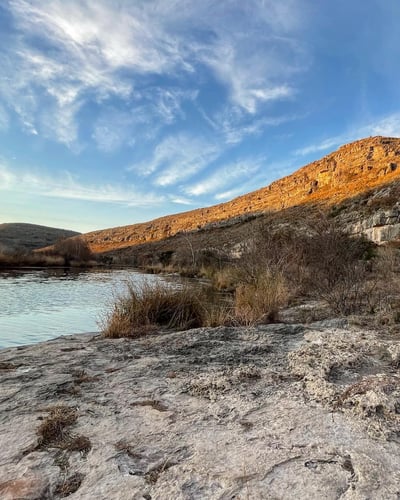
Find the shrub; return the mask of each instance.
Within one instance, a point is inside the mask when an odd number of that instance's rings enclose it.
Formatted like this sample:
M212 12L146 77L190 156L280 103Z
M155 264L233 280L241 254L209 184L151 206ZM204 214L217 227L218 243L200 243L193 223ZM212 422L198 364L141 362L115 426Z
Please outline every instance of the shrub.
M235 292L234 313L236 321L240 324L249 325L259 323L267 323L276 320L279 309L288 303L289 293L286 283L281 273L268 271L262 274L252 283L243 283L238 286Z
M341 230L336 223L320 213L317 218L299 222L295 228L291 225L278 225L260 221L247 236L243 245L240 259L236 265L236 302L240 305L235 308L238 316L244 315L244 322L256 319L264 308L268 312L268 302L274 303L274 297L285 297L282 303L296 296L303 296L326 300L333 312L340 314L350 314L371 308L369 296L374 286L370 279L372 265L371 261L375 252L373 244L362 237L352 237ZM275 283L285 283L286 293L282 293ZM271 310L276 310L282 302L280 298ZM271 312L272 317L277 313Z
M65 263L68 264L74 261L77 262L86 262L94 259L93 253L91 251L86 241L85 241L80 237L74 237L61 239L56 242L54 246L54 253L61 256L65 258Z

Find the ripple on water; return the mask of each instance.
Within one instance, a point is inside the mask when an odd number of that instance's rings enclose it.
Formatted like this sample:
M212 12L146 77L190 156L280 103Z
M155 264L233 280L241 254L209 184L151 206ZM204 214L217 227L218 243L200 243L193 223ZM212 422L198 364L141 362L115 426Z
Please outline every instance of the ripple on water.
M41 270L23 270L0 272L0 348L33 343L53 338L65 334L92 332L99 331L98 323L102 315L117 294L123 292L128 282L138 282L163 280L161 276L145 275L134 270Z

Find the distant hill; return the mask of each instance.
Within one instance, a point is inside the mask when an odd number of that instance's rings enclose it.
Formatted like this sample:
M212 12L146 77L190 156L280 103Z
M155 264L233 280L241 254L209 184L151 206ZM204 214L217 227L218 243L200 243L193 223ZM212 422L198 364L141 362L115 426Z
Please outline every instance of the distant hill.
M117 250L128 249L163 240L190 231L206 230L246 219L250 216L268 212L278 212L292 207L317 205L326 207L336 205L367 191L400 179L400 139L382 137L378 136L364 139L345 145L321 159L303 167L292 174L274 182L268 186L218 205L163 217L147 222L97 231L82 235L93 251L99 253L109 253Z
M33 250L54 244L59 238L67 238L79 235L80 233L73 231L26 223L4 223L0 225L0 250L3 249L13 250L14 249Z

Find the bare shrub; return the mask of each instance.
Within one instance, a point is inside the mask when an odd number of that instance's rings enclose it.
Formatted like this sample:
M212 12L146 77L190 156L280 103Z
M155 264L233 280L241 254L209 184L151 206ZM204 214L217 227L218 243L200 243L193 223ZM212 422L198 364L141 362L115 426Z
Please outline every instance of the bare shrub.
M373 302L371 305L372 312L375 312L375 319L377 324L394 325L400 323L400 253L398 249L389 247L380 247L377 253L377 257L374 259L373 274L373 279L375 284L373 296Z
M73 237L71 238L67 238L61 239L56 242L54 246L54 253L63 257L68 264L74 261L86 262L94 259L93 253L91 251L88 244L80 237Z
M370 279L372 266L369 260L373 253L373 244L362 237L352 237L341 230L330 220L322 218L319 224L315 225L308 238L304 240L303 261L308 271L304 284L309 295L315 298L322 298L327 302L334 313L346 315L363 312L370 312L371 306L371 299L375 286L374 281Z
M22 250L11 250L4 253L0 253L0 267L38 266L60 266L64 265L64 258L60 256L50 255L43 254L38 252L32 253Z
M252 283L243 283L238 286L235 293L235 302L234 306L235 318L238 323L248 325L274 321L277 317L279 309L288 303L289 293L284 277L281 273L266 272L261 275Z
M370 297L375 285L370 279L372 265L368 260L373 254L373 245L365 239L352 237L342 231L334 222L321 213L318 219L300 221L295 228L288 225L277 226L264 221L252 226L252 234L248 235L242 249L242 255L236 266L238 273L237 282L239 286L235 296L244 303L249 302L246 308L250 312L252 302L244 297L253 294L256 298L253 304L255 317L259 313L257 303L261 304L262 300L269 301L268 293L282 295L267 284L260 285L260 277L280 276L285 282L286 290L284 303L296 297L305 296L325 300L335 314L349 314L371 309ZM265 288L265 300L259 288Z

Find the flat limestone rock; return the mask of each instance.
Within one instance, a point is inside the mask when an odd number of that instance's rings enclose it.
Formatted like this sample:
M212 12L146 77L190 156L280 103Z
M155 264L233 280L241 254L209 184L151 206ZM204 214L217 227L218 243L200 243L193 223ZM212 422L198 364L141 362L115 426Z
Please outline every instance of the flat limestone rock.
M182 332L161 332L138 339L109 340L93 335L69 336L36 345L0 350L0 498L5 500L62 498L107 500L114 499L319 499L398 499L400 494L400 388L398 372L398 339L347 325L343 322L321 322L309 325L271 325L248 328L204 328Z

